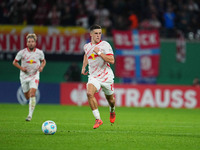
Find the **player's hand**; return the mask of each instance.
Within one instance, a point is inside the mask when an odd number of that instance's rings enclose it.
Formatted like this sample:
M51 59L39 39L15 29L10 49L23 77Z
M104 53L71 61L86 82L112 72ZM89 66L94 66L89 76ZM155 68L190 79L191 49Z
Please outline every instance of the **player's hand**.
M98 47L95 47L93 51L93 52L97 53L96 54L100 51Z
M40 73L41 72L43 71L43 67L40 66L38 69Z
M84 68L82 68L81 74L86 75L88 74L88 71L86 72L85 73L86 69Z
M27 69L25 67L21 67L21 71L26 72L27 72Z

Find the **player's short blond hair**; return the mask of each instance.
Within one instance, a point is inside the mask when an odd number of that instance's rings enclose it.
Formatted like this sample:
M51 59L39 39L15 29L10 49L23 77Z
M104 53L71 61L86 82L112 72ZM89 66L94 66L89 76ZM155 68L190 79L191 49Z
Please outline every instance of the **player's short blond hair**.
M27 41L29 38L33 38L35 42L37 41L37 37L36 34L32 33L34 34L28 34L26 37Z

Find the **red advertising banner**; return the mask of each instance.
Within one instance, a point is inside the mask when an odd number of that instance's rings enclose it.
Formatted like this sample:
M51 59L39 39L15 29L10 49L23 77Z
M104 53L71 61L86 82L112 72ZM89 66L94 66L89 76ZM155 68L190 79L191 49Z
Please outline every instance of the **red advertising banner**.
M29 33L36 33L37 37L38 37L37 42L37 46L38 48L43 50L45 53L50 54L75 54L80 55L84 53L83 47L86 42L86 37L87 30L83 28L77 27L53 27L55 28L50 27L30 26L6 26L0 25L0 52L16 52L26 47L26 35Z
M136 61L134 56L118 56L117 54L116 58L115 67L115 75L118 77L127 77L131 78L135 76L136 72L136 65L135 61ZM152 55L150 56L141 56L139 62L140 60L141 73L142 77L148 77L157 76L158 74L158 69L157 69L159 66L159 58L161 58L157 55Z
M158 48L160 47L160 43L159 34L157 30L138 30L137 34L134 34L131 30L123 31L117 30L113 30L113 37L115 48L118 49L133 50L134 47L138 45L139 45L141 49L149 49Z
M161 85L139 85L119 84L115 84L115 92L116 106L137 107L150 107L169 108L167 107L176 108L200 108L200 88L196 87L188 86L183 86ZM86 84L80 83L61 83L61 104L64 105L88 105L86 91ZM108 103L105 98L104 93L101 91L95 95L98 102L99 106L108 106Z
M69 54L82 54L83 52L83 46L85 43L85 38L82 34L82 36L63 36L59 35L55 36L51 35L38 35L37 46L37 48L42 49L45 53L52 54L62 54L60 53ZM4 35L0 34L0 51L7 52L15 52L20 50L26 47L25 36L15 35Z
M158 76L159 61L160 57L157 55L152 55L150 56L141 56L140 62L141 66L141 73L142 77L149 77Z
M125 31L114 30L112 31L113 33L113 38L114 44L116 49L131 49L131 51L133 47L132 32L131 30Z
M117 54L116 58L115 67L115 75L118 77L131 77L135 76L135 58L132 56L118 56Z
M160 47L160 43L159 34L157 30L139 30L139 38L140 48L143 49L149 49L158 48Z
M86 88L86 84L84 83L61 83L60 86L60 103L66 105L88 105L87 96Z
M159 64L160 50L160 45L159 34L157 30L132 30L124 31L114 30L113 33L113 37L116 50L115 54L116 58L116 75L117 77L128 78L134 78L134 77L138 78L153 77L157 77L158 75Z

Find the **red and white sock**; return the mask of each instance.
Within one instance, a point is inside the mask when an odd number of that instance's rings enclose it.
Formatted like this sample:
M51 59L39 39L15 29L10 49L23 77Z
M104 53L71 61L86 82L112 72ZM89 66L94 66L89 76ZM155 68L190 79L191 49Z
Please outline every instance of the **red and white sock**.
M115 112L115 106L113 107L109 107L110 109L111 114L112 113Z
M100 114L98 109L96 109L92 111L94 116L96 119L100 119Z
M35 107L36 103L36 98L35 97L31 97L29 101L29 115L28 116L32 117Z

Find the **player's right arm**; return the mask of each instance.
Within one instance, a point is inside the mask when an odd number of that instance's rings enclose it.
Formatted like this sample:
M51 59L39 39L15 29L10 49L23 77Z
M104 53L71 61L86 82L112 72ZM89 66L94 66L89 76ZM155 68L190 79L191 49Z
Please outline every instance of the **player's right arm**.
M87 55L85 53L83 60L83 62L81 74L86 75L88 74L88 70L86 73L85 70L86 72L86 67L88 63Z
M28 71L27 70L25 67L21 67L16 59L13 60L13 65L24 72Z
M22 55L22 51L19 51L16 56L14 60L13 61L13 65L24 72L28 71L27 70L25 67L19 66L21 65L17 62L21 59Z

